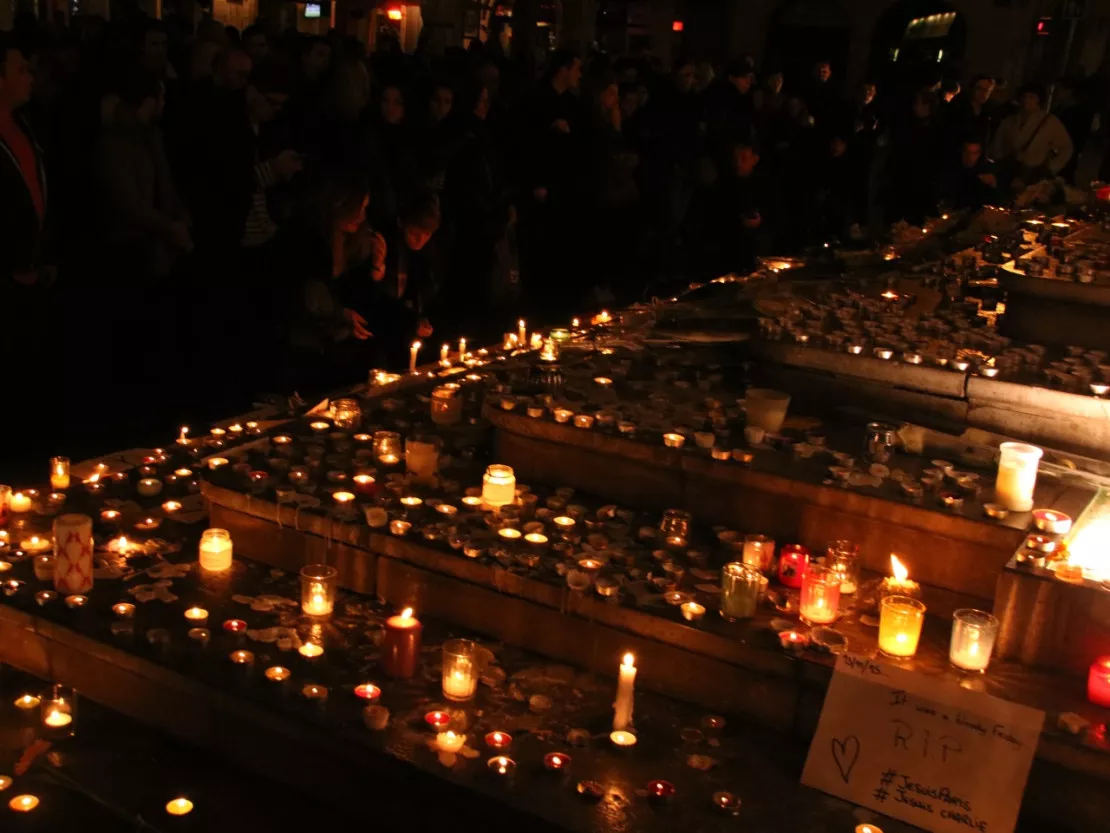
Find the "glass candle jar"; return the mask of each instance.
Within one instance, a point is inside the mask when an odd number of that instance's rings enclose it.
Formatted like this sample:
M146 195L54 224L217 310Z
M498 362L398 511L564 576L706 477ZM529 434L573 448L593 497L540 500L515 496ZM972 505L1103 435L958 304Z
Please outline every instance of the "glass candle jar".
M77 691L70 687L54 683L48 695L41 700L40 707L42 725L46 734L56 737L72 735L74 731L77 714Z
M59 456L51 458L50 481L51 488L57 491L63 491L69 488L70 484L70 462L69 458Z
M428 483L434 483L438 471L441 442L440 438L431 436L414 436L405 440L405 458L407 471L414 477L417 482Z
M1088 699L1092 704L1110 709L1110 656L1104 656L1095 660L1089 668L1088 681Z
M396 432L386 431L378 431L373 434L373 442L375 457L382 466L397 466L400 462L403 448L400 435Z
M954 612L949 658L952 665L964 671L984 672L989 664L999 626L999 620L989 613L973 609L959 609Z
M837 618L841 591L840 584L840 574L829 567L816 564L808 564L805 570L801 585L800 602L800 618L809 625L822 625L834 622Z
M742 554L742 562L764 573L768 573L772 569L775 546L775 541L768 536L757 534L745 535Z
M760 599L767 587L768 580L760 571L748 565L738 562L733 562L723 566L721 581L720 614L729 621L754 617Z
M300 569L301 590L301 606L304 613L310 616L329 616L333 613L337 587L337 568L324 564L309 564Z
M495 464L488 466L483 477L482 502L489 507L499 507L514 503L515 497L516 479L512 468L506 465Z
M333 420L335 427L343 429L356 429L360 424L362 415L358 400L351 398L336 399L333 405Z
M910 658L916 653L924 620L926 606L918 600L905 596L892 595L882 598L880 604L879 648L882 653L893 658Z
M840 580L840 594L851 595L855 593L859 584L860 559L858 545L846 540L838 540L831 542L826 551L825 565L839 574Z
M229 531L225 529L211 528L203 531L199 546L199 561L201 569L211 572L222 572L231 568L233 556L233 543Z
M788 544L783 547L780 556L778 575L780 583L787 587L794 588L800 588L810 555L808 549L798 544Z
M444 642L443 649L442 672L442 691L446 699L457 702L464 702L473 698L476 692L479 674L477 658L477 645L473 641L464 639L455 639Z
M691 513L678 509L669 509L664 512L659 529L665 543L669 546L681 548L686 546L689 537L692 518Z
M1025 512L1032 510L1034 503L1033 497L1036 481L1039 461L1043 453L1041 448L1021 443L1007 442L1000 445L1000 458L995 487L995 502L1003 506L1010 511Z
M449 383L436 387L431 394L431 419L434 424L444 426L457 424L461 419L462 415L463 399L459 394L460 386L453 383Z

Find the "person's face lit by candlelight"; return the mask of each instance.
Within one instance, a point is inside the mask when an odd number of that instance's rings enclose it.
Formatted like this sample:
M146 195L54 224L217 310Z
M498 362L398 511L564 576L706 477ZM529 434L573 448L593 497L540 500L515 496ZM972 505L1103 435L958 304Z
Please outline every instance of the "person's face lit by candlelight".
M391 85L386 87L382 92L379 105L382 119L387 124L397 126L405 119L405 107L404 96L399 88Z

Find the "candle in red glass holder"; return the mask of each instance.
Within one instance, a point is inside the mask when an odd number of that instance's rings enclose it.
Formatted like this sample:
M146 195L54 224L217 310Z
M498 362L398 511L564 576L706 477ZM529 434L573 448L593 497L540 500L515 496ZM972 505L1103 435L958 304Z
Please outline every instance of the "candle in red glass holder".
M451 715L445 711L439 710L427 712L424 718L426 723L434 729L439 730L447 726L451 721Z
M410 679L415 675L419 659L422 629L421 623L413 617L412 608L407 608L400 614L387 618L385 625L385 634L383 643L382 666L385 673L396 679Z
M361 683L354 688L355 695L361 699L370 701L377 700L381 694L380 688L371 683Z
M780 555L779 570L779 580L784 586L797 589L801 587L802 581L810 555L808 550L803 546L796 544L788 544L782 548Z
M1103 707L1110 708L1110 656L1104 656L1097 659L1090 667L1088 681L1088 699L1092 704Z
M676 791L674 785L667 781L661 780L654 780L647 783L647 795L650 800L659 801L668 801L675 795Z
M511 745L512 741L512 736L507 733L499 731L494 731L489 733L485 737L485 741L488 746L495 749L504 749Z

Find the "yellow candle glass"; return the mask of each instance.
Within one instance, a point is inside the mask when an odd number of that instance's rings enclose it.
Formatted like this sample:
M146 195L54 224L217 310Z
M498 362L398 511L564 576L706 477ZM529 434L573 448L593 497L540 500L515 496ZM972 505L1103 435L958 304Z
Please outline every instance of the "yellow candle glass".
M923 603L910 597L893 595L882 598L880 605L879 648L884 655L900 659L912 657L916 653L923 625L926 608Z

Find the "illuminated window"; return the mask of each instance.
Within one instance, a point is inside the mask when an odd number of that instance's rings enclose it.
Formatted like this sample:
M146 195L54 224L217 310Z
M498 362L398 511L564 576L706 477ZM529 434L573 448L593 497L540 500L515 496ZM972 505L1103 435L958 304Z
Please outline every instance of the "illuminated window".
M926 39L944 37L948 35L951 27L956 18L956 12L946 12L913 19L909 22L904 33L904 39Z

